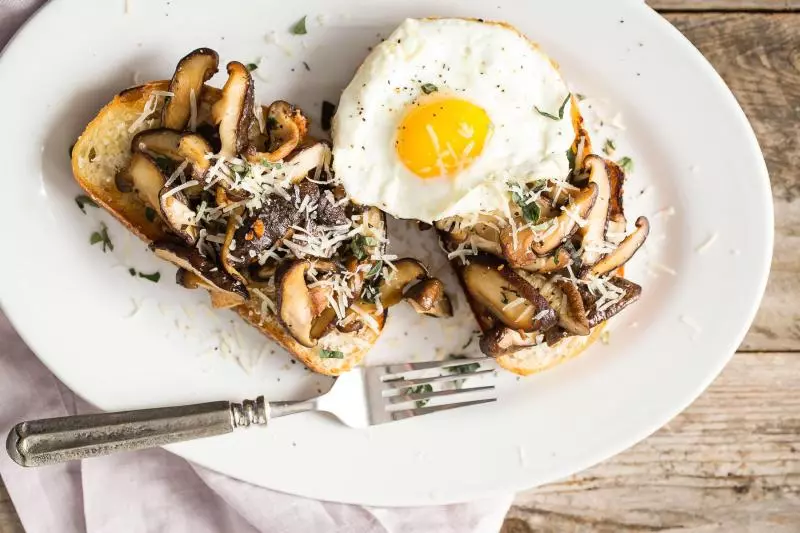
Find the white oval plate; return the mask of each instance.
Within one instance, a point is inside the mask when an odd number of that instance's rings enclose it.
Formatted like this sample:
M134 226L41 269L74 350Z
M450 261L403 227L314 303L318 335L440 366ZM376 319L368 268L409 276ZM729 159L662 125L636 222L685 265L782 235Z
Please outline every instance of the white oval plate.
M732 95L707 62L678 32L641 2L538 2L439 0L374 0L368 9L354 0L310 0L294 2L130 0L126 3L55 0L37 14L9 45L0 62L0 100L5 104L5 126L0 145L4 198L2 216L5 237L0 272L3 307L30 346L58 377L91 403L108 410L218 399L240 399L264 393L272 399L309 395L329 382L290 363L290 358L230 314L209 311L203 294L183 290L170 282L174 271L148 255L143 245L97 209L82 215L73 202L79 191L69 173L68 148L97 110L119 91L139 80L169 78L179 57L199 46L214 47L224 61L262 62L255 75L261 102L282 98L301 104L316 119L322 98L334 101L370 47L406 17L463 16L511 21L560 63L572 87L595 98L585 102L599 148L607 134L616 137L619 155L632 155L637 168L628 182L628 214L649 214L654 227L646 253L629 269L629 277L644 285L644 297L615 323L609 345L598 344L577 359L527 379L501 374L501 400L495 404L356 431L318 414L276 420L271 427L170 447L172 451L207 467L262 486L319 499L375 505L416 505L464 501L553 481L597 463L644 438L686 407L715 377L736 349L753 317L766 282L773 243L772 208L767 171L752 130ZM460 298L460 312L447 322L419 318L399 305L370 360L428 359L463 350L473 326ZM399 244L399 249L428 250L438 274L449 276L429 234ZM87 241L102 219L108 224L116 249L105 254ZM599 123L621 125L594 107L605 107L624 116L627 128L598 131ZM127 274L128 266L147 273L160 269L164 279L158 285ZM307 14L308 35L292 37L287 28ZM714 235L718 238L705 250L696 250Z

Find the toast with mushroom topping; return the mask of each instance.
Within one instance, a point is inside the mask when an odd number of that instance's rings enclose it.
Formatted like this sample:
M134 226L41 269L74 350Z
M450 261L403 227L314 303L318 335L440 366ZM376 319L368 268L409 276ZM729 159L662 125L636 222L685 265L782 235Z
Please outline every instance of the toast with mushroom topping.
M650 230L646 217L638 217L632 231L628 234L622 199L625 174L617 164L592 154L590 140L579 111L577 99L573 96L570 117L576 138L567 154L570 165L569 175L531 182L511 180L507 183L508 209L496 212L482 212L439 220L435 223L442 245L458 275L470 306L482 331L480 349L508 370L524 375L544 370L578 354L600 337L606 321L640 298L641 286L622 278L624 265L644 243Z
M188 289L207 289L213 308L232 310L290 352L313 371L336 376L358 364L380 335L390 306L405 300L422 315L450 316L452 307L440 281L429 276L426 267L414 259L399 259L385 252L387 241L385 216L380 210L353 204L330 171L330 145L308 136L308 119L299 108L281 100L264 107L255 105L253 80L246 66L234 61L227 64L228 78L222 90L205 84L219 68L219 59L215 51L201 47L180 60L171 80L155 81L123 91L100 111L79 138L71 153L74 178L89 196L147 244L157 256L178 266L176 282Z

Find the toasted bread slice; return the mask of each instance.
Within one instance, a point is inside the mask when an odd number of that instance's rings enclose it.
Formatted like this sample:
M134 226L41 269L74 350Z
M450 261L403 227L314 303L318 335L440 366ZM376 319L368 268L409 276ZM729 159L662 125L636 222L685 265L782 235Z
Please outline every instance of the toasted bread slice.
M115 177L118 171L126 167L131 157L130 142L137 132L159 126L163 98L158 98L156 106L148 118L142 119L143 112L154 91L167 91L170 81L154 81L122 92L103 108L85 129L72 150L72 169L76 181L95 202L110 213L132 232L148 244L163 239L168 235L159 217L152 215L136 193L121 193L115 185ZM328 375L337 375L358 365L377 339L385 321L385 313L373 315L372 327L363 327L355 332L345 333L335 330L325 335L316 347L308 348L298 343L286 330L275 315L255 300L248 300L245 304L233 309L245 320L282 346L311 370ZM212 104L221 98L221 90L205 85L197 106L198 123L206 122ZM323 350L341 352L344 358L322 357Z

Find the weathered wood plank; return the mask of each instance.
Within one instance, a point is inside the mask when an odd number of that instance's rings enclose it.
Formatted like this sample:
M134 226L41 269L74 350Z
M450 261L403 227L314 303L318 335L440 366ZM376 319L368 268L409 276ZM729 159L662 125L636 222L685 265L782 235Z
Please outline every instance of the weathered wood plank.
M504 531L548 533L571 531L610 532L679 530L683 532L757 532L786 533L800 531L800 395L800 353L769 354L739 353L704 395L666 427L633 448L569 480L519 494L508 518L515 518Z
M756 10L761 11L781 11L800 10L800 0L647 0L648 4L655 9L665 11L708 11L710 10L719 11Z
M775 201L776 228L775 251L770 282L760 311L751 330L741 348L747 350L793 351L800 350L800 213L800 172L797 167L800 156L800 14L673 14L664 16L687 36L710 61L732 89L754 127L769 167ZM742 205L742 214L746 217L747 207Z
M0 478L0 533L24 533L23 528L18 518L13 505L2 481Z

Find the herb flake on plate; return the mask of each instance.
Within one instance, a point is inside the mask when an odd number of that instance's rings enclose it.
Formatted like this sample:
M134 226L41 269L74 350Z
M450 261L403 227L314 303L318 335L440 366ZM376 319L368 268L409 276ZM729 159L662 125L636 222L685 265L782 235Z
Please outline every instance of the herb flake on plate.
M559 121L563 119L566 105L572 95L569 92L559 108L557 116L542 110L536 106L533 108L541 115L552 120Z
M335 350L321 349L319 356L322 359L343 359L344 355L342 351Z
M86 215L85 207L88 206L96 208L98 207L96 203L87 195L79 195L75 197L75 201L80 210Z
M621 158L616 162L623 170L626 174L633 172L634 168L634 162L630 157L626 156Z
M307 34L307 30L306 23L307 16L304 16L296 22L290 29L290 33L294 35L303 35Z
M406 389L404 393L405 395L430 393L434 391L431 384L424 384L423 385L419 385ZM421 408L425 406L429 403L429 399L425 399L421 400L416 400L415 404L417 408Z
M157 271L151 274L144 274L140 272L138 274L139 278L143 278L155 283L158 283L161 277L161 275L159 271Z
M611 156L614 152L616 150L616 146L614 140L609 138L605 140L605 142L602 150L605 155Z
M108 234L107 227L104 223L101 222L101 227L100 231L96 231L91 234L90 239L90 246L98 243L102 243L102 248L103 252L109 251L113 251L114 247L112 242Z

